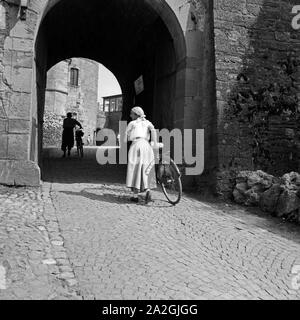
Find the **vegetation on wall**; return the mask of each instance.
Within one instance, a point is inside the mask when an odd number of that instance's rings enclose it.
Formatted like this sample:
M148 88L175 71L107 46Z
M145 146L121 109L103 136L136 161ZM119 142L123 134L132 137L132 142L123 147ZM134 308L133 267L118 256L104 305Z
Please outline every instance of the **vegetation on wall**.
M46 146L54 146L58 147L61 145L62 133L62 127L63 121L62 117L52 112L45 112L44 116L43 137L43 145Z
M292 160L298 133L291 129L287 131L288 127L293 128L293 123L296 127L299 119L297 89L297 72L299 60L288 55L286 59L278 61L277 66L268 68L267 56L265 68L249 67L243 72L239 74L237 78L239 85L235 91L231 95L229 102L229 107L232 120L236 121L242 126L249 128L251 139L249 147L252 149L252 158L254 169L260 169L267 170L271 165L275 164L274 157L274 149L271 145L271 140L277 136L282 139L281 143L285 143L285 147L290 148L291 152L289 156ZM284 126L283 122L289 125L283 130ZM284 136L286 132L290 132L290 136Z

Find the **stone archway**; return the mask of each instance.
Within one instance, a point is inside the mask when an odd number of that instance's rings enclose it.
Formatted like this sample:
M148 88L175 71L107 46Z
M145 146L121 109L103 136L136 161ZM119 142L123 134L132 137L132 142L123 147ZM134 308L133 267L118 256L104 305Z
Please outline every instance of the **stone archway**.
M90 0L86 2L78 0L62 0L60 1L49 1L44 17L41 21L35 43L36 59L36 79L37 87L36 98L37 108L33 108L37 113L38 132L37 137L37 146L32 145L32 157L42 150L42 119L44 108L44 96L46 71L59 61L75 56L88 58L100 62L110 69L116 76L122 88L124 99L123 119L127 119L133 103L142 105L150 119L154 122L157 127L174 128L183 110L176 110L176 92L181 92L184 96L184 77L185 41L183 33L175 14L164 1L141 1L134 0L110 1L110 2ZM137 96L134 91L134 81L141 75L143 75L145 90ZM183 109L183 104L179 108Z
M15 81L15 85L9 88L13 99L20 105L26 100L26 105L23 109L26 114L26 121L22 120L26 129L18 131L18 137L13 137L9 140L7 153L14 162L13 167L17 167L22 163L33 168L26 180L18 179L17 185L36 185L39 180L39 161L42 148L41 139L46 78L47 70L59 61L76 56L79 56L101 62L115 74L125 95L125 107L123 118L127 118L129 109L134 101L134 92L133 83L140 75L144 75L145 91L140 95L135 97L135 102L142 105L150 118L158 127L195 129L202 127L201 118L203 104L202 97L206 95L203 79L208 65L203 57L212 53L206 49L206 30L211 18L206 12L213 10L208 6L204 8L203 16L198 17L194 5L195 1L173 0L113 0L109 1L89 0L31 0L29 4L27 20L18 20L6 38L4 48L13 51L19 56L24 57L20 67L18 59L9 60L4 74L10 80ZM10 177L13 185L15 175L11 175L12 170L4 159L5 175ZM11 151L16 145L23 150L15 155ZM13 78L16 69L19 77ZM30 172L26 169L21 169L25 172ZM204 4L209 1L201 0ZM22 77L22 84L18 81Z

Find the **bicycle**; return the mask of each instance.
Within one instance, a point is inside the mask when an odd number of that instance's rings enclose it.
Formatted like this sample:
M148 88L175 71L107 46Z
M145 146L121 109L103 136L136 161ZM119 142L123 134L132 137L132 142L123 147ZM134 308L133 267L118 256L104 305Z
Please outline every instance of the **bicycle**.
M158 183L161 187L169 203L175 205L179 203L181 199L182 195L181 173L179 169L173 160L170 156L170 151L164 153L162 152L163 144L159 142L158 149L156 153L156 160L155 166L156 178Z
M84 134L82 130L80 129L75 131L77 132L75 133L76 137L77 154L79 158L80 156L82 159L84 155L83 148L84 142L83 144L82 138Z

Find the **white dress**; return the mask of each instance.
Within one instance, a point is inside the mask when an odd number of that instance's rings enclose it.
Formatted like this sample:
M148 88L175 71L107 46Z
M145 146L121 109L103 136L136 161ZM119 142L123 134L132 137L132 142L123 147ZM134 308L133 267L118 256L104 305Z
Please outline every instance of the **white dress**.
M126 186L130 188L139 190L141 193L147 189L152 189L156 188L155 161L153 149L151 147L149 142L150 138L150 132L154 128L153 124L149 121L143 118L137 118L139 119L130 122L127 128L126 132L129 140L133 142L129 150L127 171Z

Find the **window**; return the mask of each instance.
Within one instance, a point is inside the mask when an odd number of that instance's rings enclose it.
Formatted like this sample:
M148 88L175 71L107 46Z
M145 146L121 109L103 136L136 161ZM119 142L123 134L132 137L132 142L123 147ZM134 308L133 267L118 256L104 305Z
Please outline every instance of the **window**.
M70 73L70 85L73 86L78 86L79 84L79 69L75 68L71 68Z
M118 111L122 111L122 98L118 98L117 101L117 109Z
M116 103L115 99L111 99L110 102L110 112L115 112L116 110L115 111Z
M109 100L105 100L104 106L104 110L105 112L109 112Z
M123 101L122 97L114 96L110 96L112 97L107 97L103 98L103 107L105 112L109 112L111 113L118 112L122 111L122 107Z

